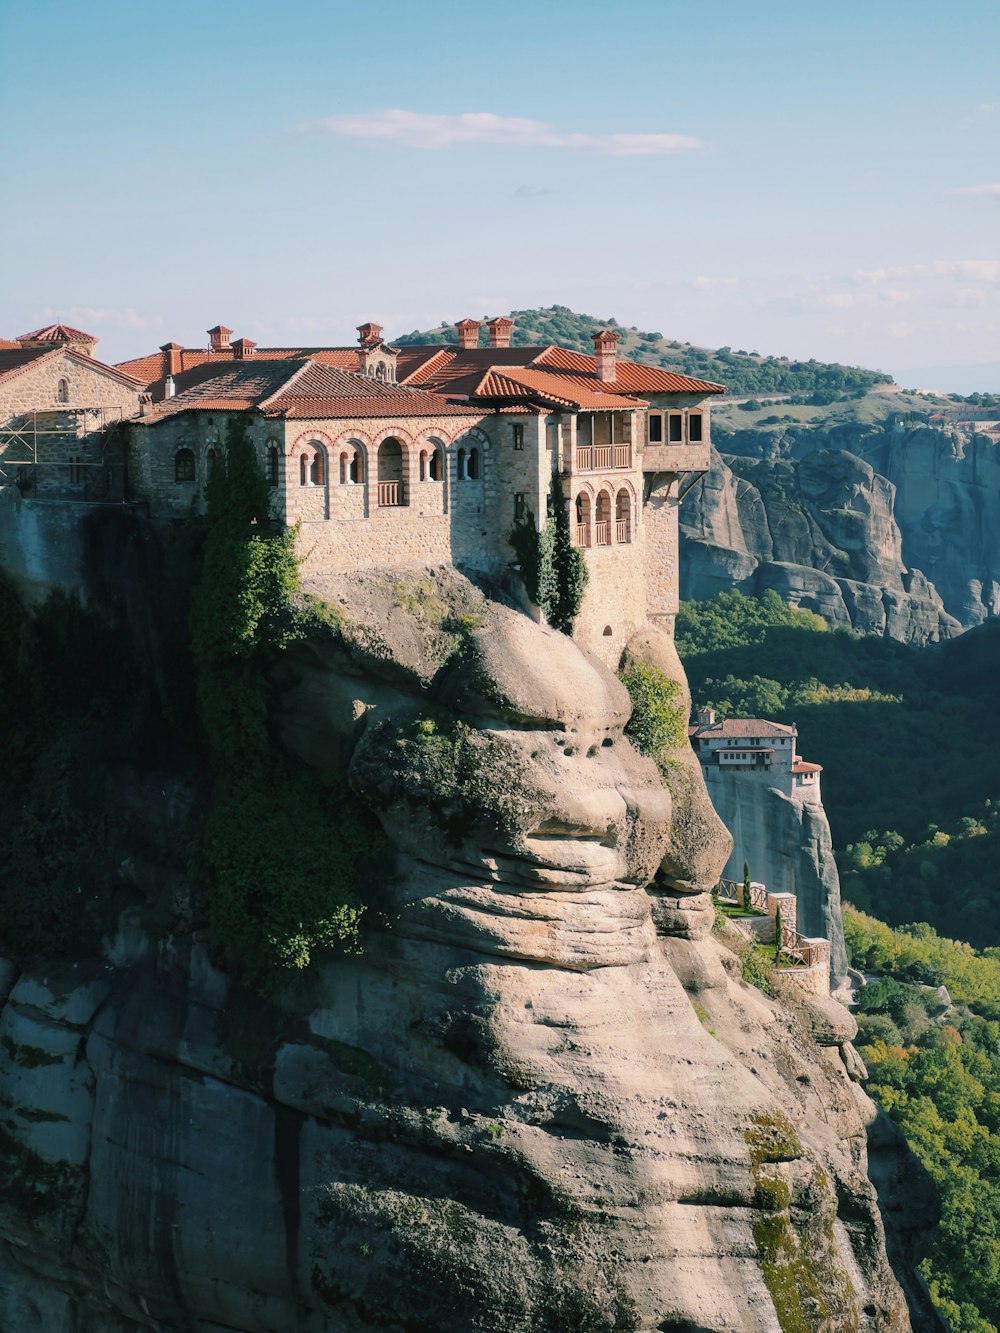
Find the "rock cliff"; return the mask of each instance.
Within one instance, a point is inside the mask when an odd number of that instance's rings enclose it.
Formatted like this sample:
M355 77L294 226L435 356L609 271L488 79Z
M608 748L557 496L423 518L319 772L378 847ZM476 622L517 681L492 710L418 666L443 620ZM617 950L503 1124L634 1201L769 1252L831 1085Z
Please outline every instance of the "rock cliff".
M734 585L754 594L773 587L791 604L817 611L832 623L920 644L950 637L1000 611L1000 448L987 436L953 426L916 424L900 413L873 424L854 422L812 427L787 427L784 432L741 430L726 439L726 454L714 454L712 472L688 494L681 512L681 596L695 600Z
M733 834L734 845L723 874L727 878L742 882L745 862L749 863L753 879L765 883L769 891L794 893L797 900L797 929L802 935L826 937L831 942L831 980L836 985L846 974L848 963L841 912L840 884L827 816L821 802L789 796L762 780L715 766L703 770L712 804Z
M99 958L59 966L3 964L0 1024L0 1327L23 1333L224 1333L342 1333L377 1328L396 1333L577 1333L616 1329L751 1333L934 1328L911 1269L934 1215L933 1195L858 1085L853 1020L836 1004L793 997L774 1003L740 981L738 957L715 932L709 891L730 850L691 753L677 753L669 787L623 735L630 700L616 679L568 640L443 571L432 579L440 602L466 608L458 651L414 599L387 598L377 578L316 590L339 602L341 618L286 654L279 668L284 742L303 763L341 777L378 815L395 854L392 874L368 888L372 924L363 954L327 960L265 1000L243 989L197 928L185 874L135 859L125 869L141 898ZM652 626L630 643L629 654L681 676L672 642Z

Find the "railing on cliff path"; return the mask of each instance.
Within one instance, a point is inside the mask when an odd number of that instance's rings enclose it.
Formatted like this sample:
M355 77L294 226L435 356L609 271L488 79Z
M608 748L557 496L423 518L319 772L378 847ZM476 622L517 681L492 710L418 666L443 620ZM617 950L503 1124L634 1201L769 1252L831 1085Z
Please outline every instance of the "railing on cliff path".
M782 938L776 954L791 961L791 965L809 968L830 962L830 943L826 939L805 937L796 930L782 923ZM746 907L746 886L742 882L724 879L720 879L717 894L719 901L732 905ZM768 899L769 895L765 885L758 882L750 882L749 908L770 915Z

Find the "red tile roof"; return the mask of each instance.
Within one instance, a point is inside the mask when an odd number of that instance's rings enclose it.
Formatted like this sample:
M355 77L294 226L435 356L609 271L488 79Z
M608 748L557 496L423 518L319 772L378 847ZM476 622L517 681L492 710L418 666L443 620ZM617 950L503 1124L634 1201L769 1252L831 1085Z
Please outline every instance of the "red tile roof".
M96 336L60 323L56 323L18 336L19 342L40 341L55 343L71 341L86 341L95 344L100 340Z
M156 403L140 423L150 425L188 411L239 411L256 410L264 414L291 418L432 416L481 415L481 410L455 404L443 396L388 383L332 367L313 359L232 361L214 358L175 377L176 395Z
M38 347L34 348L23 348L19 346L15 348L6 348L0 351L0 379L5 379L19 373L35 362L42 358L54 357L59 349Z
M693 734L701 738L732 740L737 741L744 738L759 738L792 737L798 735L795 727L760 719L727 719L693 727Z
M823 771L821 765L800 760L792 764L792 772L797 774L814 773Z
M249 361L281 361L307 358L349 370L360 368L359 348L257 348ZM147 386L156 385L167 377L170 362L168 354L161 350L149 355L119 363L120 369L140 380ZM195 349L183 348L180 352L182 373L209 364L214 367L246 363L238 358L232 348L219 352L213 352L203 348Z
M616 362L616 380L607 383L614 389L626 393L683 392L722 393L725 386L668 371L662 368L638 363L619 358ZM595 374L595 360L593 356L551 345L542 350L535 365L587 375Z

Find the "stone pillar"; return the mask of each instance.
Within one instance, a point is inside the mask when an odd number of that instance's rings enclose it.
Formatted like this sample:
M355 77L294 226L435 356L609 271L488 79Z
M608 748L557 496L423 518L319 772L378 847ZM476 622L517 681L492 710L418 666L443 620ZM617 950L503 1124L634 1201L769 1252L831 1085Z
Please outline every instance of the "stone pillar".
M767 911L772 924L772 934L780 948L781 941L777 941L775 933L775 923L778 906L781 910L783 931L791 932L793 936L797 933L797 901L794 894L786 892L767 893Z

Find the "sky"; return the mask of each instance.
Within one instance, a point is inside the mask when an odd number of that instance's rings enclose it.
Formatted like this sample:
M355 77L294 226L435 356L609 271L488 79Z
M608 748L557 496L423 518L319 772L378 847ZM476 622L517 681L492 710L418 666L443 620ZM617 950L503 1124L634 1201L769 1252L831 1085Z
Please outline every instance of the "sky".
M119 361L172 341L203 347L208 326L221 322L264 345L353 343L357 324L373 318L392 336L448 320L556 304L697 344L861 364L891 371L908 387L1000 390L1000 12L999 0L838 0L833 4L578 0L371 0L170 0L0 0L2 141L0 337L61 320L101 336L101 359Z

